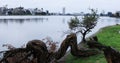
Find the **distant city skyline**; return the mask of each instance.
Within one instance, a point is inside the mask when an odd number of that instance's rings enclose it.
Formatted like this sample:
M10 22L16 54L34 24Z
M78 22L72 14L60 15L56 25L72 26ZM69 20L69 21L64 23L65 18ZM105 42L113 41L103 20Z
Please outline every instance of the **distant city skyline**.
M88 12L88 8L91 8L98 9L99 12L102 12L104 10L105 12L112 11L110 12L120 11L119 5L120 6L119 2L120 2L119 0L0 0L0 7L7 5L8 5L8 8L13 8L21 6L27 8L43 8L50 11L51 12L55 12L59 13L63 12L63 8L65 7L66 13L77 13L84 12Z

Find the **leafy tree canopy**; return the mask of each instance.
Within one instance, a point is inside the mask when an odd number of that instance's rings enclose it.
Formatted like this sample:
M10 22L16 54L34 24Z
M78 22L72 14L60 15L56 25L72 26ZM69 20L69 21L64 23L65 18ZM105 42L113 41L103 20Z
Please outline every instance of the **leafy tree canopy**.
M86 14L84 15L81 22L81 20L80 20L76 17L71 19L69 23L68 21L68 24L70 29L75 31L75 33L81 33L83 36L83 41L85 41L85 38L86 34L90 32L91 30L92 29L96 26L98 17L97 12L97 10L91 9L90 8L91 12L92 13Z

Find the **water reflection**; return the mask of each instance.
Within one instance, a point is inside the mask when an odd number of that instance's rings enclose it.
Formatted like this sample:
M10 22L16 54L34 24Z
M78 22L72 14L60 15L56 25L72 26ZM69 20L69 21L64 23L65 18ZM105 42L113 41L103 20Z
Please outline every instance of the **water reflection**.
M116 18L115 21L116 24L119 24L120 18Z
M6 24L11 23L16 23L23 24L25 22L41 22L48 21L48 18L26 18L22 19L18 18L19 19L15 19L9 18L11 19L0 19L0 25L2 23Z
M65 22L65 18L62 19L63 25Z

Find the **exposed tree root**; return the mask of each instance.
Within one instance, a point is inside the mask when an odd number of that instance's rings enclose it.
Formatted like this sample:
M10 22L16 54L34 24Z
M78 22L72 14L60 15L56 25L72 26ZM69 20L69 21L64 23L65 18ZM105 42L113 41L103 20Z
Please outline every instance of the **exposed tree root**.
M104 55L108 63L120 63L120 52L118 51L117 51L111 47L110 46L106 46L98 42L98 41L97 37L92 37L94 38L87 42L87 44L88 44L90 48L98 48L98 49L103 51L104 53Z

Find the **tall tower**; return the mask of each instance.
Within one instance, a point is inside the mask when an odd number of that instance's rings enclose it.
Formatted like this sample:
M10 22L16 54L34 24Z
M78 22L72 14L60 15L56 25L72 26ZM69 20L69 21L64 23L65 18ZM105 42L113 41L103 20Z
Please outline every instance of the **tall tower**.
M66 11L65 7L63 7L62 12L63 15L65 15L65 9Z

